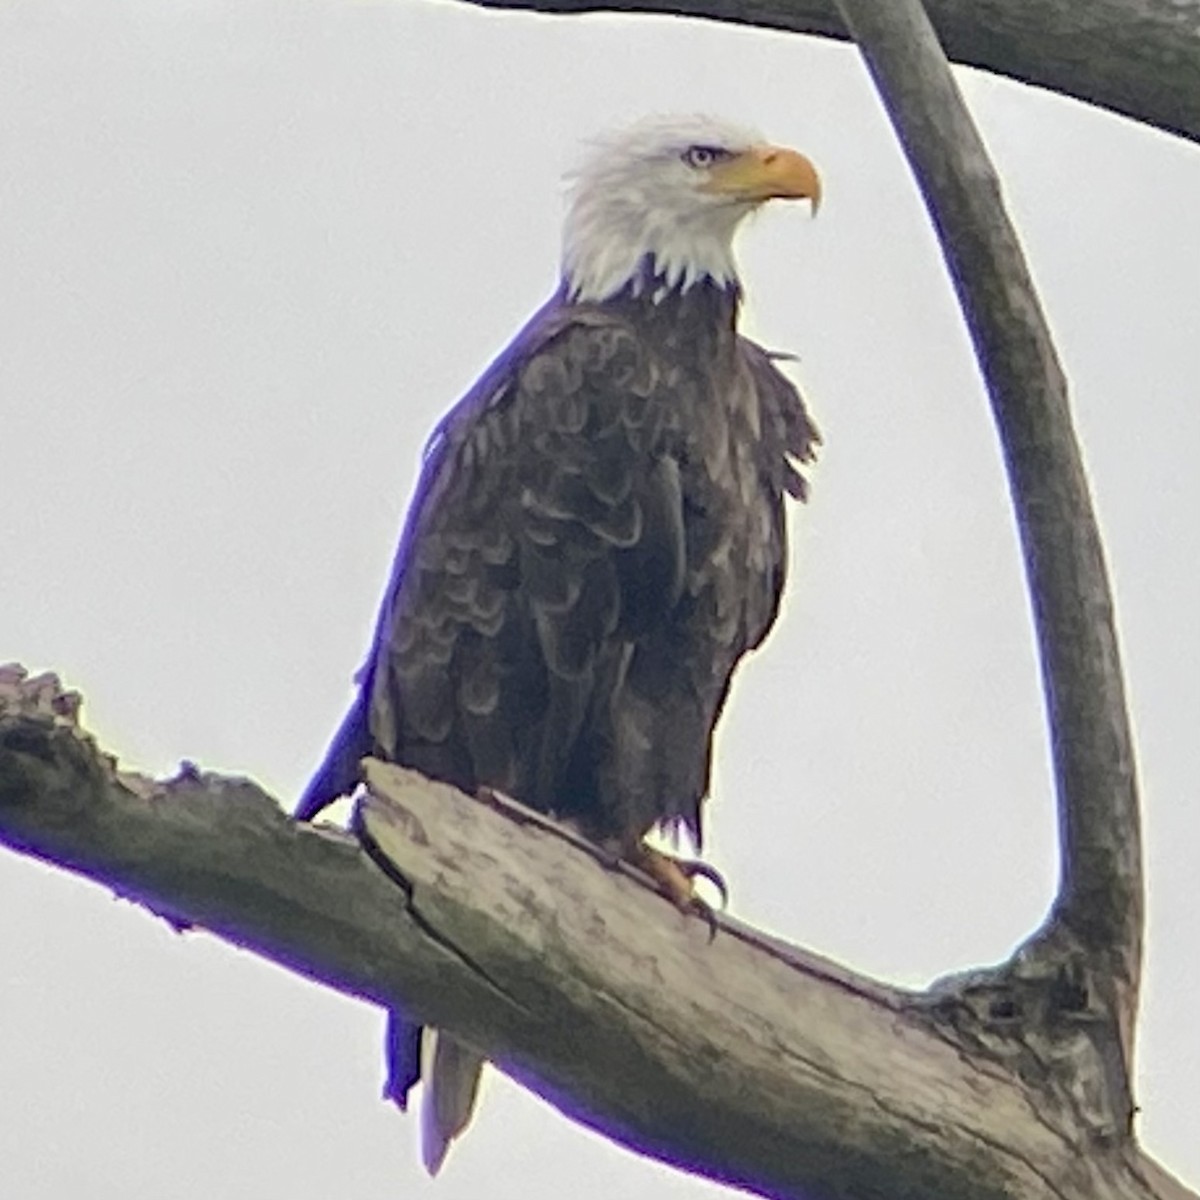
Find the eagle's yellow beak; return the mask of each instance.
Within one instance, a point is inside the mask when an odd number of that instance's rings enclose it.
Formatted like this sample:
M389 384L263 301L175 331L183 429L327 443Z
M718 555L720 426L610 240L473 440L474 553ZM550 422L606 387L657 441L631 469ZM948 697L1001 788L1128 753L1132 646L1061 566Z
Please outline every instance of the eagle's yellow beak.
M708 179L703 186L705 190L749 202L760 202L775 198L810 199L814 216L820 206L821 183L816 168L809 159L795 150L762 144L710 168Z

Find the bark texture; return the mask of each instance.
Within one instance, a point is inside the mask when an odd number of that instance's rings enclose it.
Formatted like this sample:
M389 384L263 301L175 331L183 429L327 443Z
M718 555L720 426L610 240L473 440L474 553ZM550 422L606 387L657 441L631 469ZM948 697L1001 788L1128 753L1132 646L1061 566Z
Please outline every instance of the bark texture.
M949 58L956 63L973 66L1090 103L1195 141L1200 140L1200 5L1194 0L928 0L926 8ZM546 13L637 12L687 16L841 39L851 36L836 0L466 0L486 8L532 10Z
M350 994L407 1007L423 1019L461 1032L506 1071L572 1116L645 1153L767 1196L1019 1198L1197 1200L1127 1140L1105 1144L1046 1078L995 1048L1038 1036L1036 1010L1000 1019L1001 1033L966 1047L942 992L922 996L889 988L726 920L711 943L703 920L682 916L632 873L613 870L581 839L514 805L486 805L403 769L368 762L368 796L358 810L361 837L295 824L253 783L189 770L162 783L120 771L77 725L78 699L49 675L30 680L9 668L0 673L0 842L91 877L180 925L192 923Z

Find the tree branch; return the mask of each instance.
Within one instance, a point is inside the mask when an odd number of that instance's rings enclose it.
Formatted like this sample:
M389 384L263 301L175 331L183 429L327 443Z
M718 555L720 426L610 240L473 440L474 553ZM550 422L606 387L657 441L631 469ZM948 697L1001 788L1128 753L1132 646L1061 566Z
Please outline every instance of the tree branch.
M929 0L928 12L949 57L957 63L974 66L1096 105L1197 142L1200 138L1200 5L1167 0ZM849 36L835 0L467 0L479 6L496 9L528 9L547 13L640 12L689 16L842 39Z
M926 200L981 363L1004 451L1032 597L1053 750L1059 812L1061 888L1049 922L1004 972L1004 984L1037 993L1064 1014L1074 1008L1091 1022L1101 1090L1076 1097L1092 1114L1097 1135L1120 1138L1129 1132L1134 1111L1131 1080L1144 918L1140 825L1133 751L1104 555L1069 411L1066 383L1035 288L1002 201L1000 184L919 0L838 0L883 98Z
M370 793L360 817L373 852L389 860L386 873L347 835L297 824L254 784L188 770L165 784L119 771L77 726L78 699L49 675L31 681L12 668L0 671L0 842L103 882L179 924L192 922L349 994L395 1005L467 1037L510 1074L572 1116L645 1153L771 1197L941 1195L971 1200L1017 1197L1041 1200L1200 1200L1132 1147L1095 1148L1074 1107L985 1045L966 1049L936 1001L882 985L726 920L711 945L705 923L679 915L646 885L601 863L593 849L551 822L506 804L496 809L400 768L368 763Z

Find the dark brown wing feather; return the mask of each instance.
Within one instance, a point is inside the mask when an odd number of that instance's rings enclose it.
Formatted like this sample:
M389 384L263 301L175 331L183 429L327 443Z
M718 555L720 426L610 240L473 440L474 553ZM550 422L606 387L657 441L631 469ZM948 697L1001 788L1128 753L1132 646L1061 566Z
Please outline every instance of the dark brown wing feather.
M470 789L486 782L544 810L576 818L594 837L631 840L657 821L682 820L700 834L700 803L707 790L710 742L736 660L764 637L776 615L786 562L782 494L803 495L803 481L788 459L809 460L817 437L796 391L761 348L728 332L699 328L691 338L648 336L636 305L582 307L553 303L541 312L441 425L431 444L355 704L297 812L307 818L354 784L357 759L370 752ZM697 344L716 348L697 364Z
M679 596L685 552L678 470L662 456L661 379L632 327L621 319L575 310L568 318L548 319L489 396L475 392L444 426L385 611L372 670L369 727L382 753L469 789L486 782L537 807L578 816L597 836L616 836L624 829L605 808L598 778L609 699L625 666L629 644L666 621Z
M488 783L538 808L575 818L590 835L628 846L655 823L682 821L700 842L702 801L708 790L711 739L737 659L762 640L776 617L786 567L783 494L804 498L804 482L790 460L809 462L817 437L799 396L763 349L733 334L734 296L696 290L674 310L642 300L583 308L552 300L442 423L431 442L354 703L296 811L306 819L357 784L359 759L372 753L470 789ZM398 1012L389 1024L387 1093L403 1107L418 1074L419 1029Z

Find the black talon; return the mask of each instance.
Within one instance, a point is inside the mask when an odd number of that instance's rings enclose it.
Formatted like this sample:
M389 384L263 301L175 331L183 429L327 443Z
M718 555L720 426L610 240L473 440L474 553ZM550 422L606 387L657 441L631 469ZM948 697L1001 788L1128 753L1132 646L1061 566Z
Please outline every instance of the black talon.
M692 879L699 877L708 880L718 891L720 898L720 908L723 912L728 906L729 896L729 889L723 875L715 868L710 865L699 860L675 860L680 870L687 878Z

